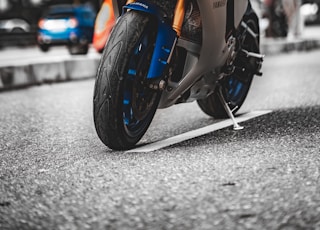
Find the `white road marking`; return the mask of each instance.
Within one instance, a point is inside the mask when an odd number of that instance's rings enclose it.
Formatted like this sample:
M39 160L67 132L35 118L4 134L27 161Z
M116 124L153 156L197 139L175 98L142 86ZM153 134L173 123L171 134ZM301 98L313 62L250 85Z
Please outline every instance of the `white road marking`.
M133 153L142 152L150 152L182 142L191 139L222 129L227 127L233 125L232 121L231 119L227 119L216 123L194 130L174 136L166 139L162 140L133 149L126 151L126 153L130 153L135 152ZM238 117L236 117L237 122L243 122L254 118L260 116L273 112L270 110L264 110L262 111L255 111L244 114Z

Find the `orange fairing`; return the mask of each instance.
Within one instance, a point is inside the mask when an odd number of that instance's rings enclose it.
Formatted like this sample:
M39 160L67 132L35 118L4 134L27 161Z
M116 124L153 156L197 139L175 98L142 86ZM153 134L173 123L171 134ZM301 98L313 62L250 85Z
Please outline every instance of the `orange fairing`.
M93 41L93 45L95 49L100 53L103 49L106 43L112 28L114 26L115 20L115 16L113 11L112 0L104 0L104 1L98 14L96 18L94 32Z

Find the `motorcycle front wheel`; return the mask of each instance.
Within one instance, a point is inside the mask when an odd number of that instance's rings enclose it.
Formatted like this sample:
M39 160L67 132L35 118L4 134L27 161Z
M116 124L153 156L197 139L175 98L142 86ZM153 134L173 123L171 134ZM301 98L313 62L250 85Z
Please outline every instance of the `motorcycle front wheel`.
M129 11L120 18L112 31L101 58L96 78L93 103L94 107L94 121L96 130L99 137L104 144L110 148L116 150L126 150L132 148L142 137L148 128L157 109L160 97L160 92L150 88L149 87L147 76L155 43L157 25L153 19L144 14L132 11Z

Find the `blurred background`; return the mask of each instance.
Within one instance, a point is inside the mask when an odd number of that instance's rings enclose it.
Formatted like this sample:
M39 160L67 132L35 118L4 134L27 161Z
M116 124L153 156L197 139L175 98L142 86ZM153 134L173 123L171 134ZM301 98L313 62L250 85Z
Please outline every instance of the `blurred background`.
M320 23L320 0L251 0L251 1L260 17L261 28L262 34L268 37L286 37L290 38L302 36L304 31L305 26L316 25Z
M19 46L35 45L37 41L37 36L38 24L40 19L51 6L61 4L67 4L84 5L87 7L92 8L93 12L96 14L100 7L102 0L34 0L0 0L0 47L21 45Z
M22 46L35 45L37 42L37 35L39 27L39 19L47 12L49 7L59 4L66 4L83 5L92 9L92 12L96 15L102 6L103 0L18 0L0 0L0 47L13 46ZM261 18L261 26L262 34L268 37L285 37L300 36L303 32L304 26L315 25L320 24L320 0L250 0Z

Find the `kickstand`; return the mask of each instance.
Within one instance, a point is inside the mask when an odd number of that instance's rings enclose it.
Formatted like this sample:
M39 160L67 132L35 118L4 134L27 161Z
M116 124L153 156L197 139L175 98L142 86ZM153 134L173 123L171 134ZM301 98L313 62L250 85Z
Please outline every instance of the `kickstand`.
M236 130L241 130L245 127L239 125L236 120L232 112L224 98L222 92L221 87L219 87L219 93L218 91L219 98L224 108L228 115L231 119L233 123L233 129Z

